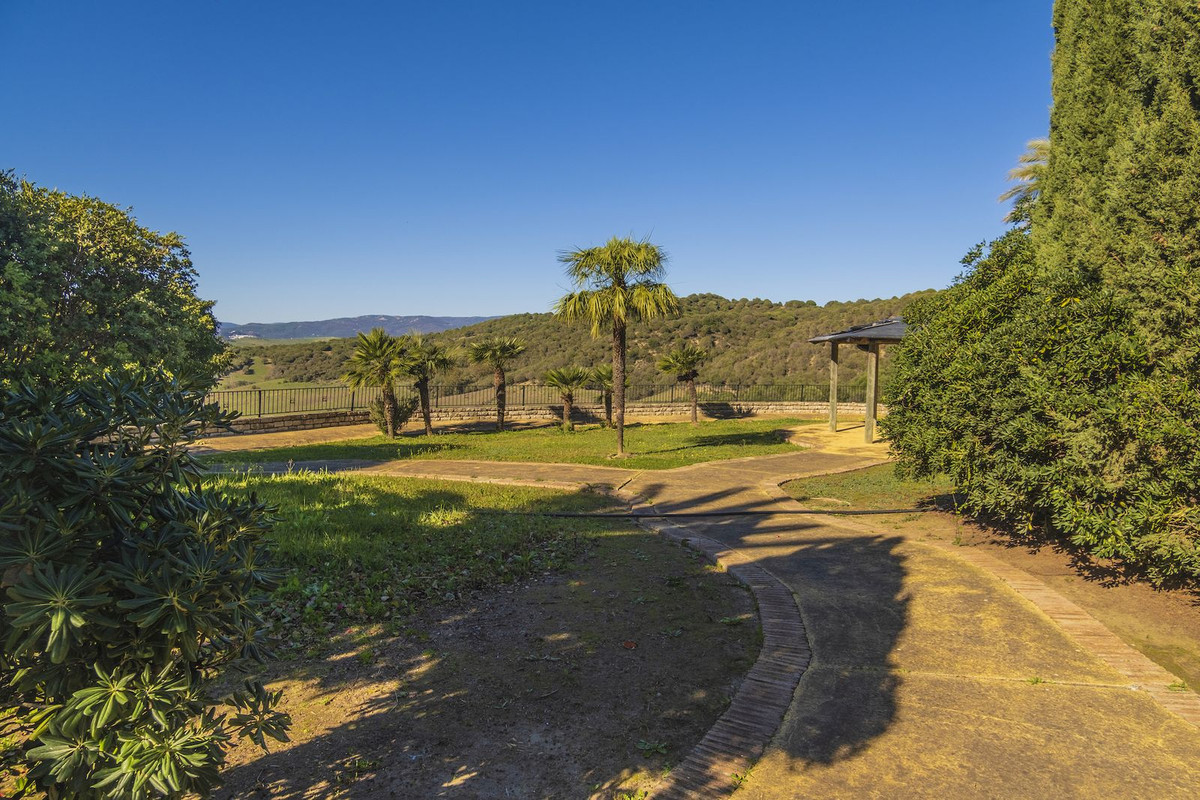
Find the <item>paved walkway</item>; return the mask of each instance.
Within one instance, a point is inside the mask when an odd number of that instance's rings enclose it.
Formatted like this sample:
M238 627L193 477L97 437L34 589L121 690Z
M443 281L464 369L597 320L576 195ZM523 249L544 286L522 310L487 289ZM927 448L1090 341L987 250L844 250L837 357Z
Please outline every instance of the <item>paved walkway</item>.
M1087 615L1027 575L967 549L875 532L865 520L793 514L799 507L775 488L783 479L860 467L883 458L880 448L843 446L835 439L808 451L660 471L634 471L601 467L413 460L361 466L371 473L568 486L597 485L641 498L644 512L758 512L762 513L671 519L667 524L721 542L725 563L760 567L790 589L798 602L812 655L776 736L749 773L716 776L711 795L736 782L736 798L1029 798L1060 797L1193 798L1200 795L1200 727L1200 698L1165 686L1172 678L1116 640ZM1178 697L1174 714L1155 699Z

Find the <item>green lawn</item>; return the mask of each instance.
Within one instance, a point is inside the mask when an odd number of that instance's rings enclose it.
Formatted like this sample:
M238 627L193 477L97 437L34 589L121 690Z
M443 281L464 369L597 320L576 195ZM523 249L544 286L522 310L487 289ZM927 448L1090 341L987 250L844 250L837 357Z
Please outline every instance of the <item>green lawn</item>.
M392 441L382 436L340 442L252 451L227 452L207 457L206 461L220 463L244 463L341 459L388 460L401 459L448 459L608 465L637 469L666 469L703 462L795 451L795 446L785 442L789 427L815 422L792 419L710 421L694 427L688 423L626 425L627 458L616 460L611 456L615 451L615 432L595 426L582 426L567 434L554 427L501 432L442 433L429 438L411 431Z
M615 530L613 521L529 515L536 512L593 510L611 506L613 501L601 495L492 485L323 473L302 472L276 476L236 474L208 477L208 484L234 495L253 495L277 507L278 523L270 535L284 580L275 593L274 623L286 646L306 647L349 625L397 623L429 603L458 599L462 594L563 568L576 556L586 539Z
M930 499L950 495L955 487L944 478L929 480L908 480L897 477L894 465L886 464L850 472L792 481L782 487L790 496L810 507L835 509L840 508L860 510L913 509Z

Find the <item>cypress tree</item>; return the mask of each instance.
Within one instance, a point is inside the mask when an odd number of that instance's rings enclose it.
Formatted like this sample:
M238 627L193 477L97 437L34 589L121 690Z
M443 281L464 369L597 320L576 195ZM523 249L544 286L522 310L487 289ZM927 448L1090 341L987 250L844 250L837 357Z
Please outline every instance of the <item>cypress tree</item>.
M1200 10L1182 0L1059 0L1054 13L1058 39L1055 55L1050 157L1042 203L1034 215L1035 254L1044 280L1041 326L1055 333L1056 351L1041 363L1041 378L1049 388L1062 457L1052 484L1043 488L1056 526L1099 555L1121 557L1146 567L1154 577L1200 576L1200 520L1195 497L1200 479L1200 340L1200 281L1200 100Z
M916 473L944 470L957 480L971 508L1024 528L1037 527L1068 538L1097 556L1118 558L1143 569L1153 580L1200 580L1200 215L1200 6L1182 0L1058 0L1053 16L1056 30L1049 160L1032 213L1031 248L1012 247L1014 232L993 246L937 308L918 308L912 338L896 357L893 417L885 426L905 467Z

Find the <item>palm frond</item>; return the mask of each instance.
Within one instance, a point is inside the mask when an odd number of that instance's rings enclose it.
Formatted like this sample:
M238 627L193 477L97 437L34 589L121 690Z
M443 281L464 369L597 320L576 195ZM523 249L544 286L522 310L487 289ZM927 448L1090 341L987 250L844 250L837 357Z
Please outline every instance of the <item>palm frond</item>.
M692 380L698 375L698 369L708 358L708 352L690 343L683 343L661 357L658 361L657 366L661 371L673 374L681 380Z
M1041 191L1041 184L1048 166L1050 154L1050 139L1040 138L1028 141L1026 151L1019 157L1017 166L1008 173L1008 180L1015 183L999 197L999 202L1015 201L1015 205L1019 207L1036 201ZM1011 213L1007 221L1013 221Z
M403 341L386 333L383 328L375 328L368 334L358 333L356 347L349 360L344 378L352 388L385 386L397 380L400 374L400 366L405 350Z
M435 375L455 365L457 360L452 352L432 342L427 342L419 335L406 336L406 351L399 364L399 371L417 381L428 381Z
M468 344L468 355L471 361L475 363L487 364L495 369L505 369L509 362L518 357L525 352L526 346L520 339L513 337L495 337Z

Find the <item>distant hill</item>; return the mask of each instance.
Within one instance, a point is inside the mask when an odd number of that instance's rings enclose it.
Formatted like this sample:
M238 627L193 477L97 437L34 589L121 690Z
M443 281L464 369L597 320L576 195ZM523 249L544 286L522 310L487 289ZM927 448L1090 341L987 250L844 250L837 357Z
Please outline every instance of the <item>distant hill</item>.
M808 338L901 314L914 299L935 293L929 290L886 299L830 302L822 306L810 301L773 302L761 299L727 299L714 294L691 295L681 299L681 313L675 317L634 324L628 334L628 366L631 383L670 383L670 378L657 371L656 359L681 341L689 341L711 352L710 360L700 369L700 380L713 383L822 383L827 379L829 347L810 345ZM528 348L508 372L512 382L539 380L549 369L573 364L588 367L608 361L611 346L609 338L591 339L587 325L568 326L548 313L509 315L434 334L430 338L463 353L468 343L490 336L518 337ZM236 370L225 379L224 386L236 387L267 379L273 382L338 382L355 344L351 339L333 339L324 342L252 345L243 340ZM439 377L439 384L491 384L491 375L487 367L469 364L460 356L460 365ZM864 382L865 355L852 347L842 348L841 377L845 386ZM885 349L882 368L886 369L890 357Z
M382 327L391 335L401 335L414 332L425 334L439 332L480 323L495 318L480 316L458 317L410 316L367 315L358 317L311 321L272 323L252 323L240 324L218 321L218 334L225 338L299 339L310 338L341 338L354 337L360 332L366 332L376 327Z

